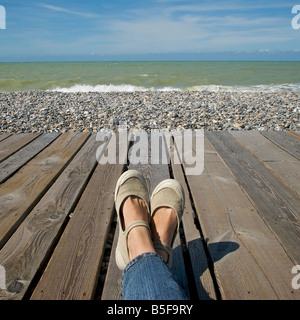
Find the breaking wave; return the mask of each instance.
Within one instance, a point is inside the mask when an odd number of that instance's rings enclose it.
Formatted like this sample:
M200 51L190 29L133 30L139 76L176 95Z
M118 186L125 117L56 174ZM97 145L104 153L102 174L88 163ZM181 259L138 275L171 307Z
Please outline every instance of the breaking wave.
M160 87L154 88L155 87L148 88L141 86L137 86L129 84L113 85L114 84L106 85L95 85L77 84L71 87L57 87L47 91L62 92L66 93L87 92L127 92L133 92L156 91L195 91L199 92L203 91L216 92L266 92L270 93L275 92L300 92L300 82L295 84L282 84L260 85L238 86L208 85L197 85L189 87L179 88L174 87L170 86L159 88Z

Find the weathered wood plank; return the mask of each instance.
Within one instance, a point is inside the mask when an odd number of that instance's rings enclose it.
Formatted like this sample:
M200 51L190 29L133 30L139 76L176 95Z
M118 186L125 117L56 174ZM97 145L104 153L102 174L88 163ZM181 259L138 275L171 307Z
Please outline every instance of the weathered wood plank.
M230 220L229 210L236 210L231 203L228 208L227 200L223 190L218 190L224 186L229 189L233 183L224 173L216 174L211 168L212 165L220 166L221 161L211 149L206 140L205 145L205 168L201 176L187 176L195 206L203 233L207 241L208 246L211 257L214 264L214 270L221 294L223 299L247 299L264 298L271 289L268 285L261 291L257 284L258 279L261 283L265 283L266 279L253 259L248 253L246 249L241 243L233 229ZM276 295L271 291L269 298L276 298ZM252 274L253 270L256 273L257 279L254 278ZM215 177L219 179L215 182Z
M300 140L296 139L291 135L286 132L277 132L272 131L268 132L261 132L264 136L284 150L292 155L299 160L300 160Z
M296 264L300 264L300 234L299 211L300 203L299 198L290 192L288 188L277 179L238 143L229 132L206 132L206 135L233 175L240 186L249 197L255 208L268 226L275 234L283 246L290 257Z
M44 150L29 162L12 177L0 186L0 247L2 247L7 240L52 184L87 139L89 135L88 133L74 133L70 132L62 135L55 140L49 147Z
M134 169L140 171L143 175L145 177L150 195L153 191L157 184L163 180L170 178L168 165L164 164L151 164L151 151L150 147L151 143L149 138L148 149L148 164L134 164L130 163L129 169ZM120 294L122 290L121 286L122 286L121 272L118 269L113 257L112 256L109 265L107 275L104 286L102 297L103 300L114 300L122 298ZM171 270L179 283L184 290L189 296L188 283L184 267L184 263L182 250L179 235L178 235L174 241L173 252L173 265ZM113 247L112 254L115 252L116 240ZM119 225L117 225L116 234L118 234L119 230ZM117 282L118 288L112 288Z
M180 164L174 164L174 152L176 152L176 145L174 151L174 146L171 142L171 162L174 178L180 182L184 189L186 198L185 208L182 220L186 242L187 247L190 258L192 269L193 274L191 275L194 279L195 284L199 300L205 300L216 299L216 295L212 278L208 267L208 263L207 259L200 234L200 232L197 228L194 221L194 217L196 214L192 208L190 196L188 186L187 186L182 167Z
M300 139L300 131L288 131L288 133L298 139Z
M104 284L101 296L101 300L120 300L122 297L122 271L118 268L116 263L115 256L116 248L119 234L119 230L118 221L117 223L111 250L110 257L107 270ZM131 138L131 133L127 138L127 151L128 149ZM114 209L115 219L118 220L116 214L115 207ZM125 170L126 166L122 169ZM126 156L128 157L128 153Z
M13 134L11 133L1 133L0 136L0 142L6 139L7 138Z
M0 142L0 162L3 161L11 155L13 154L26 145L38 137L41 133L25 133L23 134L15 134L11 136Z
M6 281L8 290L0 290L0 299L22 299L26 293L28 288L37 272L42 267L43 263L47 258L53 247L69 214L80 196L83 189L90 175L97 163L95 155L99 144L95 140L95 135L92 135L82 148L44 196L25 219L0 252L0 265L4 266L6 270ZM15 287L16 282L20 287L16 293L11 288Z
M203 232L208 239L208 248L213 260L217 279L223 299L299 299L300 295L292 291L290 284L290 273L294 264L273 234L267 227L253 206L207 140L205 146L205 170L200 177L192 176L187 176L195 201L195 205Z
M253 131L251 132L243 132L231 132L235 139L247 150L275 176L279 179L293 192L300 197L300 161L293 156L288 153L280 148L270 141L265 137L258 132Z
M15 173L15 172L29 161L41 151L44 149L60 135L57 133L52 133L48 134L43 134L41 135L29 144L24 147L5 160L0 163L0 183L2 183Z
M114 198L115 184L123 169L123 165L115 164L98 164L80 200L77 205L71 218L36 288L31 297L32 300L68 300L72 299L81 300L87 300L93 298L97 284L106 241L113 215Z
M122 297L122 271L117 267L115 257L116 248L119 234L119 227L117 226L112 247L110 258L107 271L104 285L102 293L101 300L120 300Z
M190 296L188 279L187 278L187 272L185 268L185 265L183 253L183 248L182 246L179 232L178 232L174 240L172 254L172 260L173 258L172 266L170 270L178 284L179 284L186 294L189 299Z

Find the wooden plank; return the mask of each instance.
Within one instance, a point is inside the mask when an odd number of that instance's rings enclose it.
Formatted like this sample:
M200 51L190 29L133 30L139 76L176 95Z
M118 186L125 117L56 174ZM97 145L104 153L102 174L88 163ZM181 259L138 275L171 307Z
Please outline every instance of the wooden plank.
M118 268L116 263L115 256L116 248L119 234L119 230L118 221L116 212L114 207L114 216L117 223L111 250L110 257L106 274L102 292L101 296L101 300L120 300L122 297L122 271ZM131 134L130 132L127 138L127 150L128 150L130 139L131 141ZM123 171L127 169L124 165Z
M289 131L288 133L297 139L300 140L300 131Z
M271 231L267 227L262 219L215 151L206 139L205 144L205 169L201 176L187 176L204 236L208 238L208 248L214 263L216 276L223 299L300 299L300 293L293 292L290 283L290 273L294 264Z
M32 141L38 137L41 133L24 133L20 134L15 134L0 142L0 162L4 160Z
M170 270L174 277L177 282L183 290L188 298L190 298L189 282L188 281L187 276L187 272L185 268L185 265L183 251L183 247L181 243L180 234L178 231L173 244L172 260L173 258L172 266Z
M208 267L208 263L204 248L202 243L203 239L201 238L200 233L195 224L194 219L195 213L192 207L191 202L189 195L189 190L187 186L181 164L174 164L174 146L172 143L171 156L171 161L174 178L180 182L184 189L186 197L186 200L184 212L182 220L186 242L187 247L190 258L192 269L192 276L194 280L197 292L198 299L203 300L217 299L212 278Z
M235 139L247 150L275 176L279 179L293 192L300 197L300 161L293 156L288 153L277 146L262 135L258 132L254 131L250 132L244 132L241 131L237 132L231 132Z
M271 131L269 132L261 132L264 136L284 150L299 160L300 160L300 140L296 139L291 135L286 132L277 132Z
M98 165L73 213L72 217L65 230L31 298L33 300L70 300L68 299L85 300L92 299L94 295L97 284L105 246L113 215L114 197L114 191L116 182L122 171L124 165L116 164L98 164Z
M1 133L0 136L0 142L6 139L7 138L13 134L11 133Z
M140 171L143 175L148 185L150 197L155 187L162 181L170 178L169 167L167 164L152 164L151 151L152 153L151 147L157 148L156 147L151 140L152 136L148 135L149 140L148 145L148 164L144 165L139 164L134 166L131 162L129 168L130 169L135 169ZM189 297L189 293L188 282L186 274L183 253L183 249L181 243L180 236L178 233L173 244L173 251L172 255L173 261L171 271L174 277L177 281L188 297ZM164 141L161 142L159 149L161 156L165 153L169 154L167 139L170 137L164 136Z
M223 299L248 299L262 296L256 282L251 275L252 270L258 273L259 278L261 282L266 282L255 262L245 249L232 229L228 212L232 207L227 207L227 200L223 190L219 190L219 186L226 183L225 187L229 188L232 181L227 182L228 177L224 176L223 172L219 176L212 172L211 165L215 165L220 166L221 162L210 148L209 144L205 140L205 168L201 176L186 176L189 183L202 230L207 242L211 258L214 264L215 275L217 279L220 291ZM216 176L219 177L219 181L215 182L212 177ZM271 297L276 298L275 293Z
M164 164L151 164L151 160L150 138L149 136L148 151L148 164L129 164L129 169L134 169L140 171L143 175L145 177L150 195L153 191L157 184L161 181L170 177L168 165ZM122 274L115 263L115 259L114 255L117 242L118 241L114 241L112 253L104 286L102 296L101 298L104 300L117 300L121 298L122 286L122 281L121 276ZM182 250L179 236L177 236L174 242L173 251L173 265L171 270L178 282L184 290L189 297L188 283L184 266L184 262ZM116 233L118 235L119 227L117 223Z
M122 297L122 271L117 267L115 257L116 248L118 239L119 231L119 227L115 211L115 216L117 223L111 252L107 271L103 288L101 298L103 300L120 300ZM129 148L129 144L132 138L132 134L130 132L127 141ZM126 169L128 168L124 168L124 170Z
M57 133L52 133L48 134L43 134L29 144L24 147L8 158L0 163L0 183L3 183L5 181L24 165L40 152L44 149L60 135Z
M229 132L207 132L206 134L209 140L217 151L241 187L251 200L255 208L268 226L275 234L295 264L300 264L300 234L299 211L300 203L299 198L292 193L263 166L238 143Z
M122 297L122 271L118 268L116 264L115 255L118 238L119 233L119 229L118 224L116 230L114 237L110 258L107 271L104 285L101 297L101 300L120 300Z
M52 184L81 147L88 137L89 133L70 133L63 134L58 138L47 148L29 162L11 178L0 186L0 247L2 247L7 240Z
M0 264L4 266L6 271L6 276L7 290L0 290L0 299L22 299L26 293L36 274L48 257L59 236L69 214L73 208L81 194L91 173L95 167L97 163L95 155L99 144L95 140L95 135L92 135L82 148L44 196L25 219L0 252ZM16 291L11 288L17 288L16 283L20 288Z

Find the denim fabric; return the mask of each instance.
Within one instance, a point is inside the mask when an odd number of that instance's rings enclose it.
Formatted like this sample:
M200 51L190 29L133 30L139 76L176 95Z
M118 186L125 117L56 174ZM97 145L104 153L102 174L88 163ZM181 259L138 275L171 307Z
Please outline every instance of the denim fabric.
M128 263L123 272L122 279L123 277L123 291L122 300L188 300L183 290L175 280L170 270L165 262L161 257L161 256L154 252L147 252L140 255Z

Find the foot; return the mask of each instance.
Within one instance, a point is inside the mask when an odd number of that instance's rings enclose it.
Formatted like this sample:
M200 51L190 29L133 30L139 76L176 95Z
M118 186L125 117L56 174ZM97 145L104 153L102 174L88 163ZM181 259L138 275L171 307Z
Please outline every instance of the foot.
M163 242L171 246L172 244L175 232L177 229L177 222L178 224L177 217L175 212L172 208L166 207L160 207L153 214L151 222L151 226L150 226L153 238L153 242ZM156 249L156 252L161 256L167 264L169 260L169 254L165 251L160 249Z
M130 260L134 259L134 258L143 253L148 252L155 252L152 241L149 231L145 226L139 226L132 229L129 233L127 239L127 246ZM144 220L149 225L149 216L145 202L141 198L134 196L130 196L126 198L121 207L121 211L123 212L124 222L125 229L132 223L138 220Z

